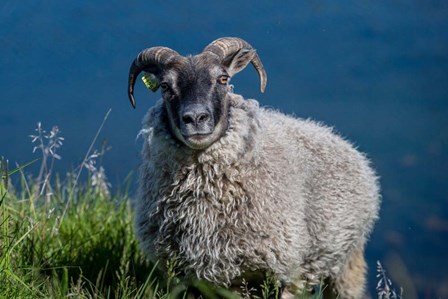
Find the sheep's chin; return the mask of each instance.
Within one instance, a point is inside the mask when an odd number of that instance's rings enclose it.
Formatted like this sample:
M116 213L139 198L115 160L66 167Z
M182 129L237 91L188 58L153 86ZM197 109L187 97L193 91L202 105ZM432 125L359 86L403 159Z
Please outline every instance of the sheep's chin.
M219 125L217 126L216 126L213 132L209 134L199 134L195 135L185 136L182 135L181 141L187 146L192 149L197 150L204 150L210 146L220 138L225 132L223 126Z
M207 148L215 141L216 141L216 137L215 139L212 133L207 135L201 135L183 136L183 141L185 145L195 150L203 150Z
M227 129L227 121L221 120L215 127L213 131L209 134L203 134L183 135L178 127L174 127L174 133L178 140L185 144L188 147L194 150L205 150L224 135Z

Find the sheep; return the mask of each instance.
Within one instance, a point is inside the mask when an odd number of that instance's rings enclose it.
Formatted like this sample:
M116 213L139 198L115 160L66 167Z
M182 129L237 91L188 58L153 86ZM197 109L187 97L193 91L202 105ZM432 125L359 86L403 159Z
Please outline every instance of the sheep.
M144 140L139 181L139 194L135 202L136 232L142 249L149 259L163 265L167 261L174 260L178 271L187 278L201 279L236 290L243 280L250 281L268 272L274 274L283 289L282 298L289 298L324 281L328 284L324 294L330 298L363 298L366 278L366 263L364 257L364 248L378 215L380 198L378 179L367 158L351 144L323 124L286 115L272 109L260 107L257 101L245 99L234 92L229 80L251 62L260 76L262 93L265 88L267 79L263 65L255 49L243 39L226 37L215 40L198 55L185 57L166 47L154 47L143 50L133 61L129 72L128 93L131 104L135 109L134 86L139 74L143 71L153 92L161 87L162 98L146 113L141 134Z

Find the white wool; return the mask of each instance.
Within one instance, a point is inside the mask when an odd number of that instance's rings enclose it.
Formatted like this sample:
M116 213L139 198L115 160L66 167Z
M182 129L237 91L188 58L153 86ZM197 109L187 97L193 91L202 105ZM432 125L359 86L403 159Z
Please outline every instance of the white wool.
M283 284L307 285L319 284L320 279L339 276L353 251L362 250L378 216L379 202L379 188L376 176L369 165L368 159L345 140L335 134L331 129L313 121L294 118L269 109L260 108L255 100L244 100L240 95L231 94L228 131L204 151L192 150L173 138L162 118L163 102L159 101L146 115L141 133L144 139L139 194L135 204L137 232L142 248L152 261L175 259L178 267L184 274L227 286L250 271L273 271Z

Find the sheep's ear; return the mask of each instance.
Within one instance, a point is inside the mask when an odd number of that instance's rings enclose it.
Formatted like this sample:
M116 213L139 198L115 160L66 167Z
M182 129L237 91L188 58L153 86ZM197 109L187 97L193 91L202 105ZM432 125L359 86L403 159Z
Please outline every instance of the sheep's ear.
M229 76L232 76L244 69L252 60L256 54L256 50L254 49L246 49L242 48L244 49L239 50L236 54L227 58L223 61L223 64L227 69Z

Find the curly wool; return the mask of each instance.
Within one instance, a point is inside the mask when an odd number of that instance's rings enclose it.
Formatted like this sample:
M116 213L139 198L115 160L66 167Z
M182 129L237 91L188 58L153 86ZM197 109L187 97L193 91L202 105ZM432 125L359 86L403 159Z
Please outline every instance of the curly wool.
M172 136L167 126L163 101L159 101L146 115L141 133L144 137L139 196L135 204L137 233L143 250L153 261L175 259L178 267L185 275L205 279L218 284L228 286L236 279L254 271L272 271L285 284L300 281L309 284L318 284L321 277L338 276L352 250L364 245L378 214L379 199L377 179L366 158L329 128L309 120L293 118L272 110L260 108L255 100L244 100L240 95L230 94L229 130L221 138L204 151L195 151L183 145Z

